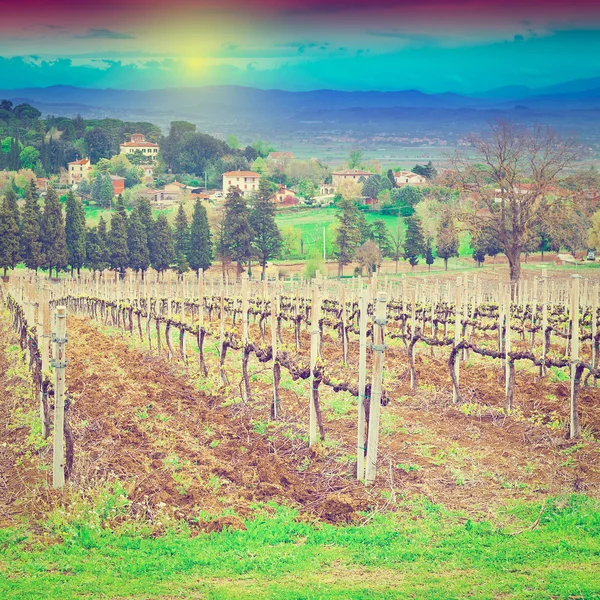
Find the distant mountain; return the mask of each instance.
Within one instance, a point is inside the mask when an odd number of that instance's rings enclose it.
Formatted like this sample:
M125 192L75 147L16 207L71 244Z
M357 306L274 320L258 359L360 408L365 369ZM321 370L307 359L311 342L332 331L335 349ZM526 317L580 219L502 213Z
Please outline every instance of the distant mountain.
M503 117L526 123L546 123L561 130L580 132L587 137L599 137L600 84L599 78L574 81L538 90L522 87L505 87L474 97L450 93L428 94L416 90L349 92L325 89L305 92L294 92L274 89L266 90L236 86L144 90L90 89L65 86L11 90L0 90L0 98L7 98L16 103L29 102L46 114L70 116L80 114L85 118L100 118L113 117L133 121L151 121L161 126L166 133L170 120L188 120L197 124L200 130L223 137L234 132L244 139L262 137L287 143L298 139L308 144L316 135L323 134L328 140L379 139L410 140L422 138L454 143L466 133L480 128L494 118Z

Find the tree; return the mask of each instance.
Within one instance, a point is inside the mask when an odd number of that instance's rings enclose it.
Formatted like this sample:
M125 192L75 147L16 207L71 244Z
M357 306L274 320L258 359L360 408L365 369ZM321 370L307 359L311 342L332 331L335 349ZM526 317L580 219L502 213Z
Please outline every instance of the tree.
M106 172L97 176L101 178L100 180L99 193L99 201L100 205L107 208L111 208L114 196L114 190L111 178L110 177L110 173Z
M5 194L5 198L8 204L9 210L16 222L19 229L21 223L20 212L18 204L18 200L16 194L13 189L9 189Z
M97 163L102 158L110 158L112 154L111 142L109 137L105 130L96 126L84 135L84 139L88 155L92 164Z
M238 267L237 272L239 277L242 271L242 264L249 264L252 254L252 248L251 244L253 237L253 231L250 222L250 213L245 200L241 193L240 189L236 187L232 187L226 197L224 205L223 236L222 240L224 244L223 249L223 256L228 259L238 263Z
M373 272L381 265L383 258L380 250L373 240L369 240L357 248L355 255L361 269L365 268L370 277Z
M7 269L14 269L19 261L19 252L20 248L19 233L19 229L14 215L8 202L5 196L0 209L0 268L2 268L4 277L7 277Z
M421 227L420 218L413 216L406 218L407 228L404 243L404 258L409 261L412 268L418 263L419 256L426 251L426 246Z
M373 240L381 251L383 257L390 256L392 251L391 242L385 223L382 219L377 219L372 223L371 230L371 235Z
M261 174L262 175L266 172L267 168L267 164L265 160L265 159L260 156L252 163L252 170Z
M190 267L199 275L200 269L205 270L209 269L212 263L213 254L212 249L211 233L209 227L206 209L200 199L196 199L190 229L190 241L188 249L187 260Z
M154 220L152 214L152 207L149 199L143 197L138 199L137 204L140 220L143 225L145 229L147 239L149 240L152 233L154 224Z
M393 169L389 169L387 172L387 177L390 182L391 188L389 189L397 188L397 183L395 178Z
M420 165L416 165L412 170L413 173L420 175L424 177L429 180L434 179L437 175L437 171L430 160L425 166Z
M41 228L40 235L44 260L42 267L48 269L49 277L52 277L52 270L55 269L57 276L59 270L67 268L68 262L68 258L65 227L61 204L55 189L50 186L45 198L45 204L41 222Z
M434 259L432 247L432 243L431 238L427 238L426 244L425 261L428 266L429 271L431 269L431 265L434 263Z
M20 162L21 168L35 170L39 168L40 153L35 147L31 146L27 146L21 151L20 156Z
M378 174L374 174L369 177L363 185L362 190L362 196L369 198L377 198L381 191L393 189L389 179Z
M278 256L282 246L281 234L275 220L275 207L272 193L269 182L265 178L261 178L258 191L253 200L249 219L250 225L253 231L252 247L262 269L262 279L264 280L266 273L266 267L269 260Z
M102 230L100 224L96 227L88 229L86 233L86 266L94 272L98 271L101 272L108 268L106 240L106 223L101 219L103 224Z
M469 158L455 160L456 175L464 188L475 194L477 202L485 206L487 214L477 219L492 229L497 235L509 264L510 278L514 292L521 275L521 254L533 228L554 214L553 207L560 201L553 193L553 187L557 177L577 156L573 140L562 140L551 129L538 126L527 128L500 120L491 126L487 136L470 136L471 144L478 156L478 164L474 166ZM471 229L477 227L476 218L471 217Z
M363 160L364 152L358 149L354 149L349 152L348 162L347 160L349 170L350 169L360 169L363 164Z
M390 256L395 262L395 273L398 273L398 267L400 258L402 258L403 254L404 241L405 237L405 233L404 229L402 225L402 219L398 217L395 231L393 236L390 241Z
M120 211L114 211L111 218L110 227L108 234L107 246L108 254L108 261L111 269L123 276L129 264L127 224L125 219Z
M227 144L231 149L236 150L239 148L239 142L237 136L233 134L230 134L227 138Z
M356 249L361 242L361 232L359 226L359 222L360 214L355 203L351 200L343 199L338 205L339 210L336 216L339 222L336 234L336 242L337 250L335 254L338 262L338 277L342 276L344 266L352 261L355 255Z
M150 265L150 257L148 245L148 240L145 227L141 220L138 206L134 206L128 219L127 232L127 243L129 267L137 273L141 271L142 281L145 274Z
M454 256L458 256L459 241L457 231L455 227L453 218L448 214L443 216L440 222L436 238L436 248L438 257L444 259L445 270L448 271L448 259Z
M85 215L81 201L71 189L67 194L66 207L66 225L65 223L68 263L71 268L71 274L72 276L75 268L79 277L81 268L85 264L86 241L86 234Z
M23 211L21 222L21 258L27 267L36 271L43 263L42 246L40 236L40 217L39 197L34 179L32 180L25 193L25 205Z
M154 223L152 235L150 239L150 259L152 267L160 274L169 268L176 258L174 250L172 232L164 213L160 213Z
M174 245L174 249L176 257L180 255L186 257L189 251L190 237L190 229L185 211L183 207L183 203L179 203L177 214L175 218Z

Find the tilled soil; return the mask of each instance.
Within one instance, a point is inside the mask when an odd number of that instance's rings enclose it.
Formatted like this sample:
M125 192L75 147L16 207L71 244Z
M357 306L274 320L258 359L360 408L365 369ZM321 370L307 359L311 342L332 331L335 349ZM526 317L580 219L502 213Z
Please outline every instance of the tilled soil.
M461 369L461 384L466 406L452 405L447 362L440 352L436 358L419 349L416 360L421 391L410 394L405 354L398 346L385 355L388 380L393 382L389 405L383 409L377 485L367 488L354 480L356 445L356 403L346 395L321 388L326 441L311 449L307 448L308 408L306 383L281 386L281 421L269 423L270 396L269 367L251 362L253 400L248 405L238 401L239 353L230 352L226 361L232 387L219 390L214 378L201 379L195 370L136 349L128 336L109 334L88 320L69 316L68 373L67 383L72 405L68 416L74 436L75 457L71 488L84 491L118 477L132 501L132 512L150 517L158 507L172 507L176 515L189 519L201 513L221 515L231 509L243 518L263 502L287 503L300 509L300 514L333 522L346 522L359 518L359 510L393 508L398 500L418 494L473 515L483 515L513 499L542 499L549 494L583 491L596 496L600 490L600 446L590 438L576 444L565 439L565 429L548 427L551 422L563 422L568 412L568 383L538 382L533 374L520 373L517 379L516 405L522 410L516 418L502 415L503 382L501 369L476 363ZM0 416L7 425L2 439L9 443L0 449L0 518L11 521L24 514L42 513L62 500L60 494L49 490L51 448L32 450L27 424L10 429L15 416L10 389L14 383L5 354L0 352L1 383ZM600 394L597 388L581 391L583 422L588 431L598 431ZM333 368L341 353L340 345L324 344L324 357ZM226 517L221 526L242 525L233 517ZM210 372L216 374L216 358L209 359ZM33 399L22 409L37 410ZM2 339L11 338L4 323Z

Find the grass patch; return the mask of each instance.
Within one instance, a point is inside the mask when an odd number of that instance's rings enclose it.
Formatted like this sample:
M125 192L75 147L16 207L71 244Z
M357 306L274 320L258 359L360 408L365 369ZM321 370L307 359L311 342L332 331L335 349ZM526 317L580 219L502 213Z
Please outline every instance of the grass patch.
M293 509L269 505L256 519L245 522L246 531L231 531L193 536L186 524L174 526L158 539L146 529L89 527L83 518L62 543L44 546L20 529L1 529L0 594L1 598L80 598L119 597L256 598L308 599L317 598L538 598L557 597L600 598L600 582L597 577L600 548L600 516L598 502L576 494L567 498L550 498L535 529L528 528L539 516L540 506L520 502L498 517L512 524L503 528L489 521L474 522L423 499L403 504L399 514L376 514L366 525L340 527L302 522Z

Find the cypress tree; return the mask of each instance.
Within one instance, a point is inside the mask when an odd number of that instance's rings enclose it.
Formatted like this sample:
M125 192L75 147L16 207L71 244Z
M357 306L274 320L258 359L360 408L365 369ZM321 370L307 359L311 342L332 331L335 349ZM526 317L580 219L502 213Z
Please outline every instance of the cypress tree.
M114 196L114 192L112 182L109 174L110 173L106 172L100 175L99 174L100 179L99 192L99 199L100 205L107 208L111 208Z
M353 201L348 199L342 199L338 204L339 211L336 217L339 223L336 235L336 243L337 249L336 253L338 262L338 277L342 277L344 265L349 264L354 257L356 249L360 245L362 236L360 225L361 217L357 207Z
M187 259L189 265L191 269L195 270L198 276L200 269L206 270L210 268L213 256L211 236L206 209L198 198L195 203L190 230L190 241Z
M71 277L73 274L75 268L79 277L81 268L85 264L86 241L86 235L85 216L82 204L80 198L76 196L71 189L68 193L66 203L66 240L68 256L68 263L71 268Z
M242 264L249 263L251 258L252 250L251 244L253 233L250 223L250 214L245 200L239 188L233 187L228 193L224 205L225 210L223 228L224 255L234 261L238 263L238 276L242 271Z
M13 269L19 263L19 252L20 248L19 235L19 229L12 209L7 197L5 197L0 208L0 268L3 268L4 277L6 277L8 268Z
M150 201L146 198L138 198L137 205L140 219L145 229L147 238L149 241L153 230L154 220L152 214L152 207Z
M8 204L8 208L13 217L14 218L18 228L20 229L21 218L20 217L20 212L18 204L18 200L15 191L11 189L6 192L5 198Z
M152 235L150 239L150 259L152 267L160 274L165 270L169 268L174 261L175 257L173 242L173 237L171 229L164 214L160 213L154 224Z
M252 205L249 221L253 231L252 246L262 268L262 280L265 278L267 262L278 255L281 249L282 243L280 231L275 221L275 206L273 200L273 193L267 180L261 177L258 191Z
M65 227L61 204L55 189L50 187L46 196L44 210L42 215L40 236L42 244L42 252L44 256L44 260L42 267L48 269L49 277L52 277L52 270L55 269L57 276L60 269L66 269L68 262Z
M115 207L115 210L120 213L126 223L127 221L127 216L128 218L127 212L122 194L119 194Z
M180 202L175 220L174 243L174 248L176 256L185 258L189 252L190 238L190 229L186 215L183 207L183 203Z
M150 258L148 245L148 241L145 228L140 218L138 206L135 206L132 211L128 220L127 235L127 243L129 255L129 265L137 274L140 270L142 274L142 279L144 279L144 275L150 264Z
M119 211L115 211L112 216L108 236L107 244L109 264L110 268L118 272L122 275L124 274L129 262L127 241L127 231L125 219Z
M420 222L417 216L411 216L406 219L407 225L407 229L404 244L404 249L405 257L413 267L417 264L419 259L418 257L426 251L426 246Z
M41 218L39 202L39 198L35 184L32 179L30 186L26 189L25 198L25 205L23 211L21 223L21 256L23 261L28 268L36 271L43 264L44 260L40 235L40 224Z
M394 173L392 169L389 169L387 172L387 177L391 184L392 189L397 187L397 183L395 178Z
M104 234L101 233L100 228L100 224L96 227L88 229L86 235L86 266L93 271L102 271L108 268L106 241L106 226L104 221L101 222L104 224Z

